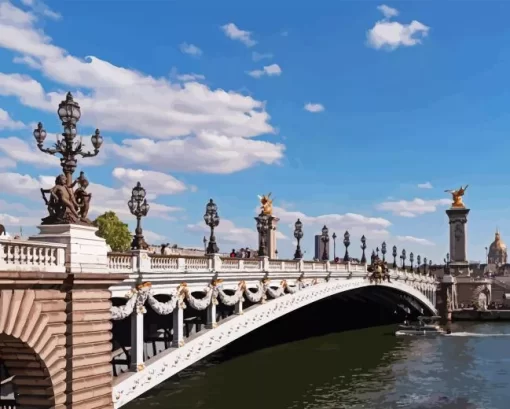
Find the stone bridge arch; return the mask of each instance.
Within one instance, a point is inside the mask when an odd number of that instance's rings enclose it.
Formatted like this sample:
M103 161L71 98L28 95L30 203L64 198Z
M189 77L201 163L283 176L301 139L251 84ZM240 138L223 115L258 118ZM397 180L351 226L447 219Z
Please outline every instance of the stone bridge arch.
M66 389L65 310L64 294L60 295L61 300L55 300L56 291L48 292L43 290L21 289L0 290L0 358L3 362L12 380L16 397L16 404L22 407L44 408L57 407L64 404L66 399L65 393Z
M238 339L267 324L294 311L316 302L338 294L368 287L384 287L412 298L423 308L425 315L437 315L437 310L428 297L417 288L403 282L398 281L375 283L363 278L344 280L332 280L308 286L294 293L284 295L261 304L256 304L246 309L242 315L234 315L224 320L216 327L198 333L190 338L183 346L166 351L160 357L156 356L146 363L142 370L117 379L114 385L113 395L114 407L118 408L131 401L182 370Z

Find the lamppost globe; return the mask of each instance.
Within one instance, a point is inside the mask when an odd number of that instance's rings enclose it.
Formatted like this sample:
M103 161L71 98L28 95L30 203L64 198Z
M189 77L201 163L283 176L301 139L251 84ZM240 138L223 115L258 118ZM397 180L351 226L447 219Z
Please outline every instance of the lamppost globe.
M146 216L148 213L150 209L150 205L148 204L146 199L145 199L141 206L141 212L143 216Z
M81 111L78 103L73 99L72 95L69 91L66 95L66 99L60 103L57 113L63 124L70 123L74 125L78 122L81 117Z
M137 184L132 190L132 199L130 199L134 202L138 202L140 203L145 199L146 193L145 189L142 187L140 182L137 182Z
M96 129L94 134L91 137L91 142L95 150L97 151L99 150L103 143L103 138L100 134L100 133L99 129Z
M36 129L33 131L33 135L38 145L42 145L47 135L47 134L44 128L43 129L43 124L40 122L39 122Z

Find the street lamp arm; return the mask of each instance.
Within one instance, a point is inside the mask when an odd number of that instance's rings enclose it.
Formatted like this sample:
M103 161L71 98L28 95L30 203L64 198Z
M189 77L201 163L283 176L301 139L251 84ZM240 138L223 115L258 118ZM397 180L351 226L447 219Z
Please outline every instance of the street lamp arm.
M55 148L44 148L42 144L38 144L37 146L40 151L47 154L54 155L58 153L62 153L61 149L56 145L55 144Z
M88 151L89 152L78 152L78 154L84 158L94 157L98 155L99 151L98 149L97 149L92 152Z

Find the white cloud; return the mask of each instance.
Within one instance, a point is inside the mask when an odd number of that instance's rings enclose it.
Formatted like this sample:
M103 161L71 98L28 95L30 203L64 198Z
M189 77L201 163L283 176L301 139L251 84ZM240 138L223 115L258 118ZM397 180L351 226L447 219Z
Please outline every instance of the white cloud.
M235 248L245 247L254 248L258 247L258 234L255 227L255 223L253 228L239 227L235 225L232 221L225 219L221 219L219 226L215 229L216 237L219 245L228 246L232 246ZM207 235L210 231L208 226L206 226L204 222L199 222L195 224L190 224L186 227L189 231ZM289 240L282 232L278 231L277 230L276 235L277 240ZM230 251L230 248L223 248L222 251L226 252Z
M36 13L54 20L59 20L62 16L58 13L49 8L44 2L37 0L21 0L22 4L32 9Z
M164 78L155 78L136 71L117 66L93 56L83 60L71 55L65 50L52 44L52 40L36 25L37 19L30 13L11 6L0 8L0 47L19 53L18 60L36 68L46 78L59 84L60 89L83 90L74 94L82 109L83 115L81 121L85 125L100 128L106 138L108 131L125 133L143 137L139 143L154 142L150 139L171 139L179 146L185 145L185 155L180 155L175 162L172 152L167 152L166 162L170 169L190 168L189 163L201 163L203 153L214 158L214 162L222 162L226 157L230 162L235 161L233 148L238 149L249 158L250 165L237 164L233 169L243 169L261 162L268 164L277 163L283 157L283 147L278 144L251 140L256 137L277 132L269 123L270 116L265 110L265 103L236 92L219 89L213 90L198 82L173 83ZM39 82L27 75L0 73L0 95L17 97L21 103L29 107L54 113L65 92L47 92ZM128 152L133 140L117 147ZM257 151L262 143L265 152L259 160ZM213 141L203 135L217 135ZM159 152L159 157L165 157L165 152ZM194 148L200 146L199 155ZM132 151L128 156L138 154Z
M419 184L418 183L417 187L423 189L432 189L433 187L431 183L430 182L427 182Z
M376 8L384 15L385 19L389 19L398 15L399 14L398 10L397 10L386 5L381 5Z
M254 46L257 42L252 39L252 34L251 32L239 29L234 23L229 23L222 26L221 28L227 37L231 38L229 39L240 41L248 47Z
M156 245L162 243L167 240L166 236L161 235L152 231L145 229L144 228L143 233L144 237L147 243L151 244L152 245Z
M198 81L202 81L205 80L205 76L200 74L191 73L189 74L183 74L177 75L177 79L184 82Z
M324 111L325 109L323 105L319 103L306 103L304 107L305 110L312 113L316 113Z
M201 49L195 45L186 43L182 43L180 46L180 50L184 53L193 56L197 57L202 55L203 53Z
M226 174L246 169L258 163L272 164L279 163L285 149L284 145L255 140L251 140L240 138L231 138L210 132L201 132L195 137L176 139L169 141L155 141L148 139L134 139L124 140L122 145L116 145L112 147L113 152L120 160L124 160L130 163L149 165L155 169L166 170L170 168L176 171L191 171Z
M411 218L423 214L436 212L439 206L449 205L452 202L448 199L427 200L416 198L414 200L410 201L403 200L382 202L376 206L377 209L383 211L389 211L398 216Z
M329 228L331 232L335 231L340 232L348 230L351 234L360 236L364 234L370 236L370 238L382 238L390 236L387 228L392 225L388 220L376 217L369 217L354 213L336 214L331 214L316 216L310 216L298 211L289 211L279 207L275 207L273 212L276 217L280 218L280 223L292 226L299 218L304 226L309 226L314 233L312 234L319 234L321 228L325 225ZM311 234L310 229L308 234Z
M411 236L396 236L397 241L405 242L427 246L433 246L436 244L428 240L423 238L419 238Z
M382 5L377 8L383 13L384 18L376 23L367 33L367 39L368 45L376 49L381 49L394 50L401 46L413 46L421 44L422 39L428 35L430 28L419 21L415 20L408 24L404 24L389 20L398 15L398 11L385 5Z
M248 74L249 75L255 78L259 78L265 75L270 76L277 76L281 75L282 71L278 64L272 64L268 66L264 66L262 70L257 70L249 71Z
M273 54L269 53L259 53L255 51L252 54L252 60L256 62L257 62L264 59L271 59L273 58Z
M12 168L16 167L16 163L15 161L8 157L0 157L0 169L3 169Z
M0 130L7 129L13 130L18 129L22 129L26 128L26 126L23 122L14 120L10 117L9 113L1 108L0 109Z
M187 189L186 185L172 176L164 173L138 169L115 168L111 174L118 180L121 181L124 186L135 186L138 181L148 191L146 192L157 195L169 195L183 192Z

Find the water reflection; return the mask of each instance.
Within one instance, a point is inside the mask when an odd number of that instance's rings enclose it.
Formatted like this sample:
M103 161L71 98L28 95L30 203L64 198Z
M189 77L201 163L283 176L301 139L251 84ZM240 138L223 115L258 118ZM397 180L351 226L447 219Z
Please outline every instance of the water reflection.
M344 409L370 408L393 409L401 408L422 409L507 409L510 398L510 372L507 368L510 359L508 338L502 337L447 337L427 338L393 337L391 326L332 334L268 348L251 353L229 355L228 348L216 354L205 362L190 368L153 391L147 396L127 405L125 409L132 409L147 406L176 409L206 408L211 409L257 409L261 407L279 409ZM483 329L486 334L510 333L510 325L485 325L458 327L453 331L479 332Z

